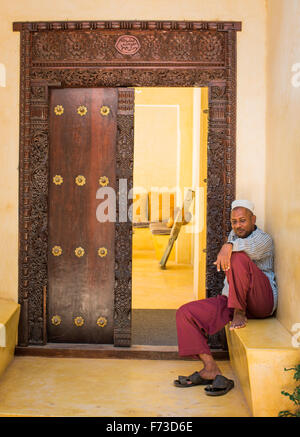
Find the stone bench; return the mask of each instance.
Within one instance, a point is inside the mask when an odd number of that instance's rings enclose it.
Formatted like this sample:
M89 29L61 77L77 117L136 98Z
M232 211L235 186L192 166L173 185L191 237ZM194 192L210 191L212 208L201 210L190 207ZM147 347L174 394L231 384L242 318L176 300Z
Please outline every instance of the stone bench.
M293 347L292 336L281 324L274 316L270 318L264 319L247 320L247 327L230 331L227 325L226 333L231 364L238 378L251 411L254 417L277 417L280 410L293 410L294 406L287 396L281 394L282 389L291 393L295 389L296 382L293 378L293 371L286 372L283 368L290 368L300 363L300 348Z
M0 377L2 374L13 359L14 355L15 348L17 341L17 336L19 319L20 311L20 305L11 300L0 298Z

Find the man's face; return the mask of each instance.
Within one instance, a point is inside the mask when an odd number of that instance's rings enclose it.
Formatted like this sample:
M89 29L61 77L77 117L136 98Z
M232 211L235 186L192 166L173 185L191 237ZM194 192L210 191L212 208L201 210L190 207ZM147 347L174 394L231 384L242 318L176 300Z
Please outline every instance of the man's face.
M251 211L245 208L241 207L236 207L238 208L234 208L231 212L231 222L232 228L236 235L240 238L246 238L254 229L256 220L256 216L251 213Z

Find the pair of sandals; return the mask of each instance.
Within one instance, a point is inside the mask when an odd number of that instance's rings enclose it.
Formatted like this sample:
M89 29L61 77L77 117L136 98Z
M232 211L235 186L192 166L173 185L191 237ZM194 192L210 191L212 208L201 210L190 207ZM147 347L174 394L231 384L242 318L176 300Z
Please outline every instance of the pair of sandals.
M189 376L179 376L177 380L174 381L174 386L182 388L190 387L198 385L206 385L205 390L206 395L211 396L219 396L224 395L230 391L234 386L234 381L225 377L222 375L218 375L213 379L205 379L200 376L199 372L195 372Z

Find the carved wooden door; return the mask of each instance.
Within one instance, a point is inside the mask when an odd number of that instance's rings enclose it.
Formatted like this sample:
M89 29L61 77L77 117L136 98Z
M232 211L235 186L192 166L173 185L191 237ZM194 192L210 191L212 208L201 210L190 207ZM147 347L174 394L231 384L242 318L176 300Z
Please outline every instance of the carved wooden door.
M118 98L118 88L68 88L66 89L53 89L50 94L49 171L49 219L47 317L47 342L112 344L114 336L115 231L115 222L111 220L102 222L96 214L99 203L99 189L106 187L116 188L116 149Z

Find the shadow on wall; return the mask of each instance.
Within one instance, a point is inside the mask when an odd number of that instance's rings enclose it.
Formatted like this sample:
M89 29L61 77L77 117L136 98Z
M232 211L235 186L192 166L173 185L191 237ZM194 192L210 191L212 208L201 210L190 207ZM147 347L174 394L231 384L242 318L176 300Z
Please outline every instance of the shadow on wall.
M4 64L0 63L0 87L6 87L6 69Z

